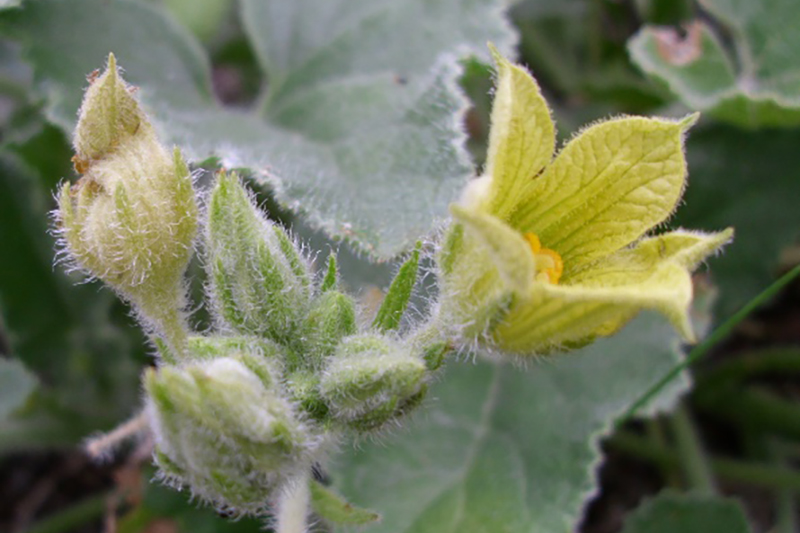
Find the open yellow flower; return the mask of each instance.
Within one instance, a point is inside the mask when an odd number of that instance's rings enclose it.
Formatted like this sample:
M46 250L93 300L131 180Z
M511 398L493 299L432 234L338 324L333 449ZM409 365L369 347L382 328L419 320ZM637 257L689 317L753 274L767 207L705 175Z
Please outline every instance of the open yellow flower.
M455 221L445 240L439 258L442 293L439 318L457 328L462 340L476 339L509 354L529 355L576 347L616 332L642 308L660 311L686 339L694 338L688 315L692 295L690 271L732 239L732 229L710 234L680 230L657 236L645 236L654 227L664 222L673 212L685 187L686 167L682 137L696 119L694 115L678 121L637 117L618 118L589 126L567 144L554 159L555 128L538 86L527 71L496 54L498 81L492 113L488 157L484 175L469 184L460 202L450 207Z

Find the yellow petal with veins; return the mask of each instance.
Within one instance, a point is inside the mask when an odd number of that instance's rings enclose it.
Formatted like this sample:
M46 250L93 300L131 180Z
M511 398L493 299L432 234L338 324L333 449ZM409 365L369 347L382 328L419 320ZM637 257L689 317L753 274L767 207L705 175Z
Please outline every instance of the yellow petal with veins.
M491 48L497 67L497 88L491 114L491 125L485 173L490 179L489 189L476 207L504 219L513 211L528 182L548 165L552 158L555 146L555 128L547 105L536 82L524 68L511 63Z
M680 230L656 237L645 239L633 248L627 248L593 264L582 272L565 279L562 285L535 284L530 298L512 308L494 332L495 341L505 350L516 353L544 353L589 342L597 337L613 334L642 309L652 309L662 313L688 341L694 338L688 314L692 296L692 284L689 269L706 257L714 253L731 240L734 231L729 229L722 232L710 234Z
M533 182L509 223L522 232L534 232L564 259L567 274L585 264L610 254L630 244L671 215L682 193L685 184L686 166L683 150L683 134L694 121L693 117L677 122L659 119L631 117L604 122L588 128L566 146L542 175Z

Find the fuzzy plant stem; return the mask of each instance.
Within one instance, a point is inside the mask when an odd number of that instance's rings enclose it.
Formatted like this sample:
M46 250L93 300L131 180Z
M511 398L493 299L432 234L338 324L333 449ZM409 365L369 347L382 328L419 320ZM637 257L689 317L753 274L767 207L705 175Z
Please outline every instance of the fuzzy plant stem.
M184 322L183 318L177 310L174 310L162 318L160 325L163 331L165 339L174 352L180 356L185 352L188 337L187 328Z
M159 337L163 338L169 350L159 350L165 363L176 364L186 352L187 341L189 334L188 326L182 314L176 305L149 306L140 304L139 308L141 313L154 324L155 328L145 328L149 330L157 347L161 344Z
M275 517L275 533L307 533L308 529L307 521L310 505L310 493L309 484L310 480L307 473L296 480L294 484L280 496L277 505Z

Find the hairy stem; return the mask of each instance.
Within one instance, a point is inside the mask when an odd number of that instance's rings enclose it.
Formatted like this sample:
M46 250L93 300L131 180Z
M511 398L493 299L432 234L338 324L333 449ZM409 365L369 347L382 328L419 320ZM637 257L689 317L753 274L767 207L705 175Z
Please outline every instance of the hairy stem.
M277 505L275 517L276 522L275 527L275 533L307 533L307 518L310 507L310 499L309 478L307 473L295 481L293 485L280 496Z

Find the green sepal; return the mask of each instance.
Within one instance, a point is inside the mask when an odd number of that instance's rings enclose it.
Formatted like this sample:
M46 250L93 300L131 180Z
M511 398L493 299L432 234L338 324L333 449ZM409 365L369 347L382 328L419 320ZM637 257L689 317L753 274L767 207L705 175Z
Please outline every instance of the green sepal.
M385 332L397 329L408 304L417 276L421 246L421 242L417 242L416 247L410 258L403 264L392 282L380 308L377 313L372 325L377 331Z
M320 287L320 292L324 293L337 287L338 271L336 256L334 253L330 253L327 260L326 273Z
M349 525L364 525L381 520L381 515L373 511L355 506L348 502L336 493L315 480L310 480L310 486L311 506L313 511L321 518L326 521L334 524Z
M446 355L454 349L449 342L438 342L425 348L422 354L422 357L429 371L433 371L438 370L443 365Z

